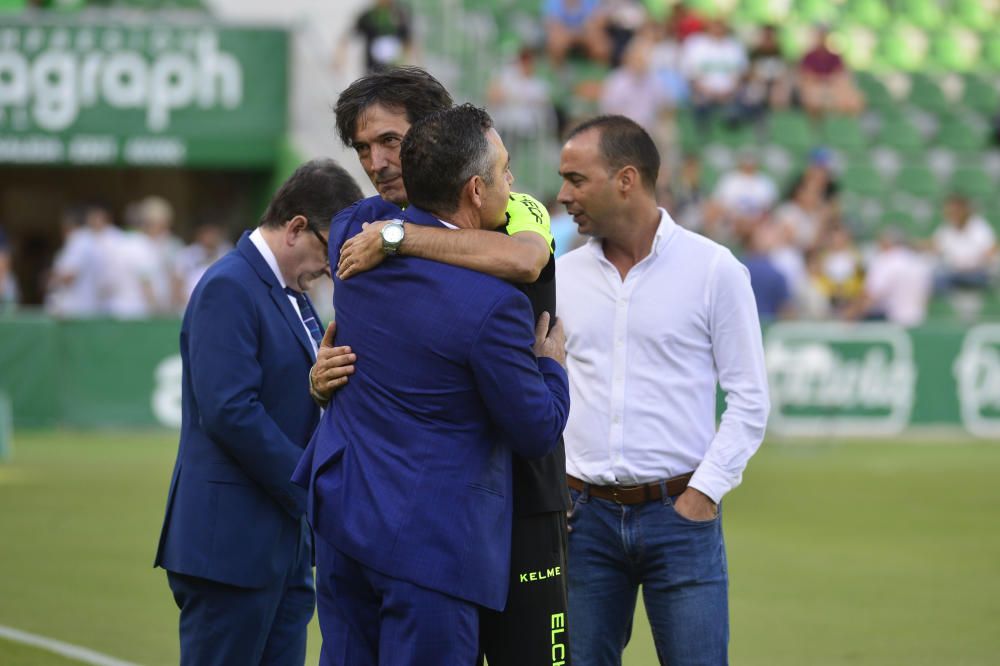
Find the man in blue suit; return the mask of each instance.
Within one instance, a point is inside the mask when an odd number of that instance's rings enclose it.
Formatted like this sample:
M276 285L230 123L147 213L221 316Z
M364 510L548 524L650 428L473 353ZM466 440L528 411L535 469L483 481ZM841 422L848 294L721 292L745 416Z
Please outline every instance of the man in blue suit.
M209 268L195 289L184 316L180 339L183 368L183 413L180 442L155 564L167 570L168 582L180 611L181 664L198 665L304 664L307 627L314 608L311 533L305 520L306 494L289 480L321 414L310 398L308 375L322 331L305 291L316 280L329 274L326 234L333 214L363 196L351 177L331 160L318 160L302 165L276 193L256 230L244 233L235 249Z
M522 456L542 456L558 443L569 408L561 325L548 334L548 316L533 331L530 301L512 285L482 273L409 256L395 256L379 269L336 284L338 338L358 354L352 379L335 394L296 473L296 480L310 485L311 521L315 531L320 622L324 637L322 664L353 666L381 664L426 666L474 664L478 653L478 607L501 610L507 597L511 525L511 446ZM402 145L403 174L410 203L403 219L419 226L495 229L504 223L511 179L507 153L486 112L468 105L433 113L412 126ZM355 206L346 224L338 224L331 239L334 247L358 231L380 204L370 200Z

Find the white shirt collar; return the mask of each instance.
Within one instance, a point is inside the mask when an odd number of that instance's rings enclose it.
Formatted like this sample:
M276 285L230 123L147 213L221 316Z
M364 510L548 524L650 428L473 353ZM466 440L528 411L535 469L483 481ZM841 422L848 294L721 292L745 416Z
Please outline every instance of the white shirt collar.
M452 229L458 229L458 227L446 221L439 218L437 220L447 228Z
M277 278L282 289L286 288L286 284L280 271L276 257L264 238L261 231L260 226L250 234L249 238L260 253Z
M656 256L665 247L667 242L672 236L677 229L677 225L666 210L662 208L658 208L660 215L660 221L655 233L650 254ZM604 257L603 244L603 239L598 237L591 237L588 241L591 251L597 253L600 257Z

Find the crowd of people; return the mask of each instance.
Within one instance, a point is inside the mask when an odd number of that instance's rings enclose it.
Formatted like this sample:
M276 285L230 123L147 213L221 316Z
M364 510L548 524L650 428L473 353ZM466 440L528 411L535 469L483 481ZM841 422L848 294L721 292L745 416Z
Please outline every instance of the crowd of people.
M550 128L557 132L575 122L564 101L555 98L551 84L565 74L571 57L610 68L601 82L587 81L570 90L574 97L592 100L592 110L628 116L651 133L665 157L658 183L658 199L680 223L732 248L752 270L761 319L887 319L910 327L923 322L934 294L953 296L958 316L973 319L980 311L982 291L991 287L1000 267L995 234L970 200L955 193L940 207L940 226L929 239L908 237L903 229L887 228L876 239L859 237L856 221L844 212L830 151L818 146L810 154L806 168L786 186L760 168L760 154L748 149L739 153L735 170L722 174L717 183L707 184L700 155L682 150L675 117L679 108L691 109L695 131L705 138L717 122L726 127L762 122L769 112L796 108L816 121L832 115L858 115L864 110L865 100L845 62L832 46L828 26L817 25L811 45L796 63L784 55L775 25L761 26L748 44L733 32L723 17L702 16L682 2L675 3L664 20L653 20L642 2L630 0L548 0L543 7L547 38L543 49L521 49L515 63L503 68L490 87L489 100L506 135L515 137ZM583 241L573 231L572 220L552 206L554 236L568 249Z
M703 16L682 2L674 3L664 19L654 19L640 0L546 0L542 7L544 42L521 47L512 61L500 67L486 88L486 100L498 128L512 146L542 137L560 137L586 113L622 114L650 132L664 158L657 184L658 199L682 225L729 246L753 269L761 319L887 318L909 326L922 323L934 294L960 294L954 302L960 317L976 318L980 294L994 284L1000 259L994 232L969 200L955 194L940 207L940 228L929 238L909 238L902 229L886 229L880 238L860 237L855 221L844 212L830 153L819 146L811 152L805 170L785 186L759 167L760 154L746 149L738 155L736 168L709 184L700 154L681 150L676 110L689 107L695 120L693 132L706 133L716 124L735 125L760 122L771 111L797 107L810 117L862 113L865 102L847 66L831 44L827 27L817 26L813 43L796 63L785 58L775 25L762 25L748 44L720 16ZM128 207L121 231L102 204L89 204L68 210L64 220L65 241L48 278L47 310L62 317L109 316L131 318L180 313L204 268L231 247L220 226L199 226L193 243L185 249L171 231L173 214L169 203L153 197ZM413 57L413 18L396 0L379 0L359 15L351 30L364 39L366 70L375 72ZM553 198L550 208L558 254L583 243L571 219ZM18 302L18 293L5 240L0 236L0 303L9 310ZM571 80L570 70L582 60L607 69L602 81L575 80L569 89L559 89L558 81ZM881 265L906 266L887 279Z
M832 47L829 27L816 25L813 41L797 63L785 57L775 25L762 25L748 43L736 34L723 16L702 16L682 2L675 3L666 19L654 20L640 0L546 0L543 10L545 43L525 45L490 85L490 100L503 130L520 130L530 114L534 125L548 126L554 116L563 128L574 121L573 103L583 101L579 108L626 115L650 131L661 150L672 146L676 137L672 117L677 108L690 107L701 132L707 131L715 117L731 126L758 120L771 110L781 110L796 106L813 118L839 114L856 115L864 110L865 100L842 56ZM602 80L573 81L571 61L608 69ZM552 90L562 81L570 81L569 90ZM526 99L520 95L525 86L531 89ZM513 114L515 106L527 107Z
M116 225L111 207L101 202L88 202L66 210L62 219L63 245L55 257L47 283L45 309L56 317L79 318L106 316L123 319L140 319L155 316L177 316L182 312L195 285L208 267L233 247L221 225L209 223L198 226L194 232L194 241L186 247L173 232L174 216L173 207L163 198L150 196L126 207L124 226Z

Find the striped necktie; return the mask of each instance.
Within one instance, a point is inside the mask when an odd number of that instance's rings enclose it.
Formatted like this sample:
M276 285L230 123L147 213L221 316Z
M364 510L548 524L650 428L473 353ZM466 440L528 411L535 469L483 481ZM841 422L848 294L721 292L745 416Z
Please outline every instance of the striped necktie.
M322 341L323 333L316 315L309 300L304 293L295 290L289 287L285 287L285 292L296 300L302 320L316 345L318 347Z

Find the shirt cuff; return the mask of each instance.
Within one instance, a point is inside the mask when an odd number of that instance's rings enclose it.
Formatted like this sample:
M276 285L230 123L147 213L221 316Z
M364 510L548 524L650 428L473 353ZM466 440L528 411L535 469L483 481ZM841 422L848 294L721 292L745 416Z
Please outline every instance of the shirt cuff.
M723 496L739 484L740 479L731 479L729 475L709 461L703 461L694 472L688 485L708 496L716 504L720 503Z

